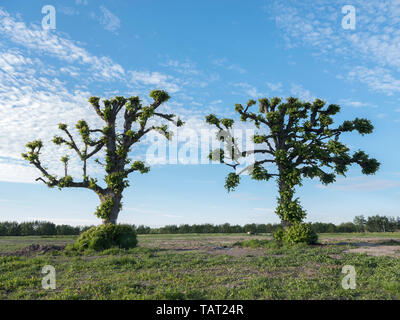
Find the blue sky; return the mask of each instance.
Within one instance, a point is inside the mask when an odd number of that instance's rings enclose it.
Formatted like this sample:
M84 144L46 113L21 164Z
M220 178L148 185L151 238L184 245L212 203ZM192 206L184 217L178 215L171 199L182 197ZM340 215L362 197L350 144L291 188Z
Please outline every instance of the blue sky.
M335 184L323 188L317 180L307 180L296 192L308 213L307 220L339 223L352 220L355 215L383 214L393 216L399 216L400 176L399 160L400 97L400 1L394 1L215 1L26 1L2 1L0 9L0 220L22 221L38 219L76 225L100 223L93 213L98 203L97 195L90 191L49 189L33 180L39 176L36 170L23 162L20 155L27 141L40 138L45 142L44 161L53 172L63 172L59 158L65 152L54 147L50 141L60 121L71 125L83 117L95 126L99 121L86 102L90 96L139 95L146 102L150 89L166 89L172 97L164 108L179 115L186 123L186 130L208 129L203 117L212 112L221 116L236 117L233 110L234 103L244 103L251 98L296 96L303 100L322 99L342 106L337 122L358 117L370 118L375 127L374 133L363 137L356 134L348 134L342 138L353 150L362 149L383 163L375 176L363 176L357 167L351 168L347 178L339 177ZM230 223L234 224L279 222L274 210L277 195L275 182L257 182L244 177L236 192L227 193L223 186L228 167L215 164L155 164L148 175L132 175L130 187L125 192L119 221L154 226L187 223ZM42 8L51 4L56 10L56 29L47 31L42 28ZM352 4L356 10L356 28L352 30L342 28L342 6ZM143 159L149 146L146 142L132 151L132 158ZM71 160L71 171L79 176L79 161ZM95 176L101 173L92 163L89 168Z

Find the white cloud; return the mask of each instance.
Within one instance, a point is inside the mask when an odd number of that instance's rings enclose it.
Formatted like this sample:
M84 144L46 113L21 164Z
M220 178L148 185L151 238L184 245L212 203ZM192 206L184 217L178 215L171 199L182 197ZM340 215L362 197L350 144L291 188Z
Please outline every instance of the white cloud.
M231 65L230 65L226 68L229 70L237 71L238 73L243 74L247 72L246 69L243 68L237 65L233 64Z
M400 67L400 31L397 26L399 22L400 1L369 1L355 0L351 3L356 9L356 30L344 30L341 26L341 21L344 15L340 12L341 6L321 0L311 1L276 1L266 7L268 13L282 31L288 47L308 46L313 48L313 55L316 55L340 68L351 69L349 73L350 78L360 81L372 89L389 95L399 93L400 81L396 75ZM373 69L368 66L372 63L378 66ZM353 69L355 60L359 67Z
M233 92L237 94L242 94L244 93L251 97L252 98L257 99L266 96L266 94L259 92L257 88L249 84L244 82L239 82L241 83L237 83L231 84L235 87L240 89L240 92Z
M62 168L59 158L68 151L54 146L49 141L56 132L58 123L64 122L72 126L81 118L85 118L91 124L99 125L98 120L88 105L89 92L77 90L72 91L67 89L62 82L55 78L47 78L38 70L34 69L34 65L31 59L25 58L18 52L9 50L4 52L0 51L0 56L8 59L0 59L0 111L0 153L3 159L0 163L0 180L7 181L30 182L34 180L32 175L36 172L35 178L40 175L30 167L26 167L26 163L22 162L21 153L25 151L25 144L35 139L42 139L45 144L43 151L43 162L58 174L62 173ZM71 173L80 175L80 163L74 156L71 160ZM34 62L40 63L39 59ZM13 72L9 73L10 68Z
M162 89L166 89L168 92L174 93L180 90L178 83L177 85L178 80L171 76L163 74L159 72L139 71L130 71L129 74L132 82L135 84L150 86Z
M227 70L230 70L235 71L241 74L243 74L247 72L247 70L236 64L230 64L226 58L224 58L213 59L212 63Z
M348 77L351 80L359 81L367 85L371 90L383 92L390 96L396 93L400 93L400 79L394 78L390 70L378 67L374 68L369 68L360 66L355 68L349 72Z
M160 63L161 66L174 68L174 70L180 73L187 75L197 75L200 73L197 69L195 64L187 59L185 62L181 62L177 60L168 59L168 61L164 63Z
M60 68L60 70L62 73L66 73L73 77L78 77L80 75L79 70L79 68L71 66L69 67L64 67Z
M387 113L379 113L378 115L377 113L377 118L382 119L386 118L388 115Z
M72 7L62 6L57 6L57 11L55 12L60 12L66 15L71 16L79 14L79 13L76 9Z
M104 6L100 6L100 10L102 11L102 16L98 17L99 22L103 25L106 30L114 32L115 31L120 28L120 19L114 14Z
M75 3L78 5L86 5L84 6L88 5L88 0L75 0Z
M78 46L73 41L61 37L54 33L42 29L36 25L32 25L28 28L24 22L17 21L13 18L5 11L0 8L0 35L6 37L15 43L38 52L52 56L69 63L76 63L87 66L93 71L93 76L97 79L109 80L119 78L124 75L125 71L119 64L115 63L108 57L98 57L91 54L84 49Z
M282 89L282 84L281 82L275 83L267 82L266 84L269 89L269 90L274 91L281 91Z
M223 101L220 99L216 99L218 100L211 101L210 104L211 105L221 104Z
M311 92L303 87L302 85L296 84L292 84L291 87L290 91L293 96L300 99L301 100L311 102L315 100L316 99L315 95L311 94Z
M170 94L177 93L184 104L178 104L171 99L160 111L179 115L186 123L186 127L198 131L206 127L203 117L213 109L205 100L202 108L187 108L188 103L200 103L181 91L181 87L190 86L198 88L184 72L182 78L155 71L139 70L128 71L108 57L96 56L80 46L75 42L65 38L54 32L43 31L37 26L27 27L25 23L17 20L0 8L0 165L0 181L33 182L39 175L37 170L22 160L21 153L25 151L25 143L40 138L44 143L42 158L43 164L48 167L49 172L59 175L63 175L63 167L59 159L63 155L67 153L71 156L69 173L77 178L81 178L81 163L71 150L56 146L50 141L55 134L63 134L57 129L60 122L68 124L79 142L74 126L79 119L85 119L91 127L101 128L103 124L88 102L89 96L93 94L103 97L119 94L130 95L139 95L146 100L149 90L158 88L167 90ZM88 169L90 175L97 176L102 169L91 162ZM171 63L172 65L189 70L195 65L182 63L178 64ZM89 79L96 73L96 81L94 89L90 85L94 85ZM116 81L120 81L116 87ZM100 152L100 158L104 155Z
M396 181L383 179L379 179L372 177L357 177L353 178L339 179L336 182L327 186L321 185L316 185L320 188L325 188L333 190L346 191L378 191L396 187L400 187L400 182Z
M358 108L363 107L376 107L376 106L369 103L358 101L350 99L343 99L339 100L339 102L340 105Z

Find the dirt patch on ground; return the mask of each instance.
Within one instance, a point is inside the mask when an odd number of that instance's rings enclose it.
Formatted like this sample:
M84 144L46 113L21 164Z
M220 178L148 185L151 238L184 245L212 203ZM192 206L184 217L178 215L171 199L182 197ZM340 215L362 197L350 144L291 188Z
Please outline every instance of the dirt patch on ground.
M400 257L400 245L372 245L368 246L361 246L357 248L349 249L344 251L344 253L364 253L368 255L375 256L383 256Z
M375 256L383 256L400 257L400 241L396 239L378 238L354 238L350 239L345 239L349 241L341 242L327 242L327 239L325 239L324 244L339 245L357 247L345 250L343 253L364 253L368 255ZM333 257L339 259L339 257Z
M189 252L194 251L201 252L218 255L226 255L235 257L248 256L261 256L265 253L262 249L242 248L238 247L218 246L197 246L190 248L173 248L172 250L176 252Z
M396 242L400 243L399 238L381 237L345 237L341 238L335 237L325 237L321 239L320 240L321 243L327 243L331 244L333 243L337 244L338 243L346 243L365 242L369 243L386 242Z
M0 255L7 256L28 256L38 254L44 254L51 251L55 250L56 251L60 251L64 250L65 246L49 245L45 245L33 244L29 246L17 251L12 252L0 253Z
M216 247L212 248L209 248L205 251L212 254L220 254L227 255L235 257L250 256L261 256L265 254L265 252L261 249L244 248L236 247Z
M232 247L234 243L241 241L253 239L265 240L271 238L264 236L257 236L240 235L236 236L217 236L203 237L196 239L191 238L187 239L184 238L182 239L177 238L173 239L154 239L150 242L141 242L144 247L161 249L182 250L195 250L206 249L214 247Z

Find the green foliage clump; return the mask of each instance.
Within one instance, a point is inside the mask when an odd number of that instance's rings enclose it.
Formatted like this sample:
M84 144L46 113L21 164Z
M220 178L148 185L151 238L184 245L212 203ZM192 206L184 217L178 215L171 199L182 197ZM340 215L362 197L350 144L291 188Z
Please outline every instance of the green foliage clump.
M115 247L120 248L127 249L136 247L137 243L137 239L135 230L132 226L119 224L120 225L108 224L103 224L105 225L96 226L89 229L81 234L77 240L72 246L68 247L71 250L83 251L89 249L97 251L101 251Z
M259 180L257 181L265 180L267 181L272 177L265 168L259 165L254 165L253 169L251 172L251 176L253 180Z
M113 201L112 197L106 197L104 201L98 206L97 206L95 214L98 217L104 219L106 219L110 217L111 211L114 205L114 199Z
M169 94L165 91L161 90L152 90L149 95L152 98L156 101L161 103L166 101L170 99L170 98Z
M273 235L274 240L280 243L284 244L293 245L299 243L313 244L317 242L318 236L312 229L310 224L300 223L302 222L296 222L291 225L285 229L280 229L276 231Z
M278 216L284 221L297 222L301 222L305 218L306 214L299 202L298 198L292 200L290 191L282 192L282 196L278 200L278 205L275 211Z
M221 123L227 128L232 128L233 124L234 124L234 120L233 119L223 118L225 119L221 119Z
M240 181L240 177L238 174L234 173L229 173L225 181L225 187L228 191L229 192L235 190L235 188L239 185Z
M150 171L150 167L145 166L144 162L140 161L136 161L132 163L131 170L135 171L139 171L141 174L148 173Z
M115 172L108 174L104 179L107 184L108 188L114 191L115 193L122 192L125 187L129 186L129 182L125 179L126 177L126 173L124 172Z
M65 188L71 186L72 182L73 182L73 178L70 176L68 175L60 179L58 183L58 186L61 190L61 188Z
M220 121L214 114L209 114L211 115L206 116L206 122L210 124L219 125Z
M281 228L280 228L274 232L273 233L272 235L274 240L278 243L283 243L285 234L285 231Z
M27 160L31 163L35 163L34 162L39 160L39 153L40 151L43 146L43 144L41 140L34 140L34 141L27 143L26 146L29 150L28 153L22 153L22 157L26 160Z
M220 148L219 148L210 152L209 156L209 160L214 161L223 162L224 160L224 150Z

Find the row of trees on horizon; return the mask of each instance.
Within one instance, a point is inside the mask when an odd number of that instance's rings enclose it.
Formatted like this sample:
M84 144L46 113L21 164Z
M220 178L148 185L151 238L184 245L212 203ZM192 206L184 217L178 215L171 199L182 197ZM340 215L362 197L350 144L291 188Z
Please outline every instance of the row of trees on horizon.
M191 225L185 224L179 225L169 225L158 228L151 228L147 226L134 226L138 234L176 234L199 233L245 233L249 232L256 233L272 233L283 226L280 224L247 224L243 226L226 223L221 225L205 224L197 224ZM365 217L361 215L354 218L353 222L342 223L337 225L330 223L316 222L309 224L315 233L342 233L365 232L394 232L400 230L400 217L390 217L377 215L373 216ZM81 226L57 225L51 222L44 221L22 222L9 222L0 222L0 236L35 236L72 235L77 235L89 229L92 226Z

